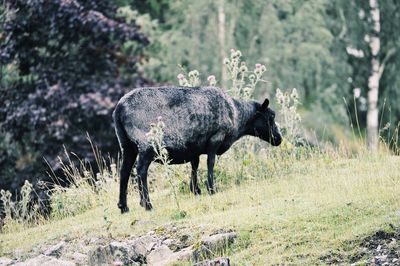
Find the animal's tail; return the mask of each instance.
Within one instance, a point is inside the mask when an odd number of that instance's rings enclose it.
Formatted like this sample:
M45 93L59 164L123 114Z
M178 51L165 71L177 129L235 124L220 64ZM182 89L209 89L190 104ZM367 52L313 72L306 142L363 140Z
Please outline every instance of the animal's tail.
M118 104L113 112L113 117L115 128L116 135L121 149L121 152L125 146L130 143L130 141L120 117L121 115L121 108Z

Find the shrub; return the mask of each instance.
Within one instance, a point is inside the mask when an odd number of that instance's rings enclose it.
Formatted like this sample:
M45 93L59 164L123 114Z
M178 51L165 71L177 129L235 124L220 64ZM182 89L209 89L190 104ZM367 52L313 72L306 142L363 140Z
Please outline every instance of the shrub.
M85 131L90 132L94 139L101 139L101 149L105 152L116 153L118 147L112 126L111 112L119 98L130 88L141 85L146 81L137 73L137 65L142 56L143 48L149 41L134 22L125 22L117 16L117 7L114 1L109 0L87 1L74 0L70 1L60 0L41 1L31 0L5 0L0 13L0 40L0 73L6 72L1 82L0 104L0 129L11 135L13 141L20 143L21 153L32 155L32 160L28 161L17 170L14 164L6 162L6 167L1 169L1 176L5 174L3 169L14 169L14 173L6 173L16 180L25 179L29 176L34 176L43 171L44 166L42 158L45 157L54 170L60 170L57 157L63 154L61 143L67 146L69 150L79 151L79 156L92 160L91 150L86 140ZM127 42L135 45L135 49L124 49Z

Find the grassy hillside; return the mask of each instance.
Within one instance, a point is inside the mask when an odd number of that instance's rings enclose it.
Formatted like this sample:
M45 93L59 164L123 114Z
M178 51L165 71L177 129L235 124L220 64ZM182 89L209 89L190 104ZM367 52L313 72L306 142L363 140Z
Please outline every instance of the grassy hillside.
M147 212L139 206L137 193L131 188L129 199L130 214L121 215L116 205L117 200L118 182L114 179L108 185L107 189L96 196L90 195L78 190L73 194L77 204L93 197L93 201L89 209L74 216L63 217L54 215L52 219L32 228L14 227L0 235L1 242L0 253L10 257L17 253L23 256L27 254L35 247L48 243L54 243L62 239L69 239L98 237L122 239L128 236L143 234L151 230L161 230L171 223L179 227L190 228L194 235L223 228L235 230L238 234L238 239L234 245L225 251L235 265L292 264L317 264L329 262L325 258L347 262L366 259L359 255L360 243L364 238L380 230L392 230L400 225L400 158L387 155L373 156L366 154L351 158L316 153L308 156L287 156L285 161L273 156L246 157L243 161L246 169L243 173L247 178L241 179L229 175L233 172L238 172L238 163L232 163L232 155L223 156L217 165L219 192L212 196L204 194L196 198L185 191L180 190L181 184L176 185L180 210L177 210L176 201L172 195L172 188L162 179L163 167L152 167L151 175L157 179L151 186L155 189L150 194L154 208L152 212ZM188 179L189 169L183 165L175 174L176 180ZM235 182L226 182L228 175Z

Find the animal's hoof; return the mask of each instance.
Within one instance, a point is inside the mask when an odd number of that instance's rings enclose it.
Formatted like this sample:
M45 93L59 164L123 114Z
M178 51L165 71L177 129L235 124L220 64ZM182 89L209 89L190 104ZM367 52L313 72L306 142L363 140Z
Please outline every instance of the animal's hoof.
M210 195L214 195L215 194L215 190L213 188L209 188L208 191L208 192Z
M144 207L146 210L151 210L153 208L151 203L149 201L141 200L140 202L140 206Z
M129 209L126 205L118 204L118 208L121 210L121 214L123 214L129 212Z
M152 204L150 202L146 202L145 207L146 210L149 211L153 209Z
M190 191L195 195L201 195L201 191L199 187L193 188L191 185L190 187Z

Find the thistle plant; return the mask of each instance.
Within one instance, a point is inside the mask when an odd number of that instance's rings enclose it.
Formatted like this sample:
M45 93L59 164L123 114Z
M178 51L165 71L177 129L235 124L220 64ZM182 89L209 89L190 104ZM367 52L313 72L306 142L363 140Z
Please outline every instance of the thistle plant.
M279 113L280 121L279 126L284 137L288 141L292 143L294 142L298 142L300 139L301 128L300 127L301 117L297 110L298 105L300 104L299 100L299 96L296 88L293 88L291 92L283 92L278 88L276 91L276 100L279 106Z
M186 75L181 73L179 74L178 74L177 78L180 86L193 87L199 86L201 83L199 76L200 75L198 71L197 70L193 70L189 72L187 76Z
M247 67L246 62L241 60L242 54L239 50L231 49L229 58L225 58L223 62L227 69L229 74L229 79L231 80L232 84L230 89L227 89L233 96L245 99L250 99L253 95L256 86L260 81L267 82L261 78L266 71L265 65L259 63L255 64L255 69L251 70Z
M157 119L157 123L150 124L150 131L146 134L149 142L153 148L155 153L155 157L154 160L159 161L163 167L163 172L165 176L167 181L170 185L172 189L174 199L177 206L179 213L180 211L180 205L178 199L176 190L176 186L173 179L174 175L173 171L169 165L170 161L167 150L163 141L165 124L163 123L161 115Z

